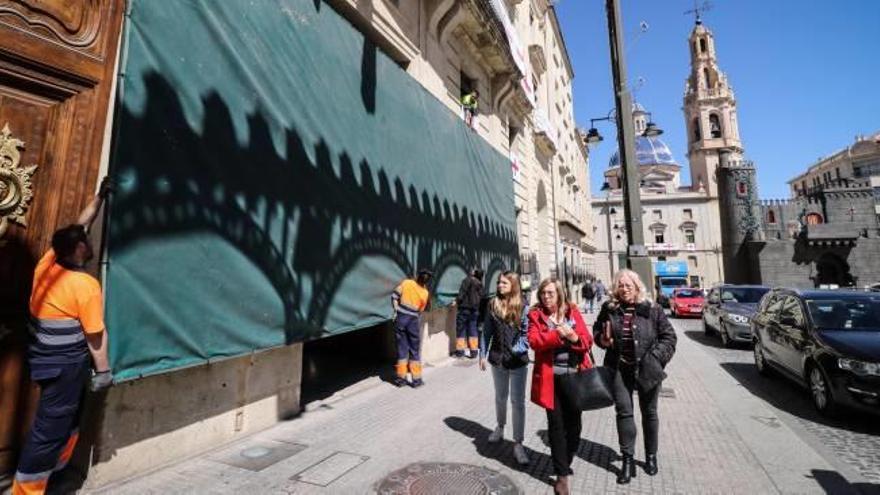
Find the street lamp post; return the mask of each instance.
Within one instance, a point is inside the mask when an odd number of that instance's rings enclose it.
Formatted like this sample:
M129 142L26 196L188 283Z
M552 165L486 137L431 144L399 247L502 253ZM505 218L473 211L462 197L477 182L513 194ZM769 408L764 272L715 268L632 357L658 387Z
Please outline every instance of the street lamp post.
M635 271L645 283L651 298L654 287L652 269L644 241L640 192L639 165L636 158L635 143L635 131L630 112L632 108L632 98L627 83L620 13L619 0L606 0L610 50L615 93L615 108L604 117L591 119L591 127L585 136L585 140L590 146L604 140L594 125L597 121L615 121L618 133L618 153L622 174L623 201L627 242L627 267ZM656 137L664 132L652 121L647 123L641 135L647 137Z
M610 281L614 274L614 265L613 261L614 255L611 228L611 215L617 212L611 207L610 203L611 187L607 181L601 186L601 190L606 192L606 197L605 209L606 217L606 227L608 252L609 276L606 280Z
M623 178L623 200L628 247L627 252L627 266L638 274L648 288L649 292L653 292L653 280L652 269L644 243L644 237L639 186L639 173L635 150L635 135L633 123L630 113L632 108L632 99L627 83L623 37L619 0L606 0L610 51L614 84L619 153Z

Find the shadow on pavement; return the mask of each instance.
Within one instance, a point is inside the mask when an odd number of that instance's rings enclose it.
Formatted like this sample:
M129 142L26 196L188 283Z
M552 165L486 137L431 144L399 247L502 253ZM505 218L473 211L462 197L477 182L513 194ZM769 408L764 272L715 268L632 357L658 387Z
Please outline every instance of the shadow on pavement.
M876 435L880 434L880 422L866 414L845 410L841 412L839 418L828 418L818 413L814 408L804 388L788 379L779 376L765 377L759 375L753 363L739 363L725 362L720 365L748 391L777 409L782 410L802 419L832 427L859 433Z
M582 439L575 454L586 462L610 472L616 476L620 473L620 469L611 463L620 459L620 457L615 450L607 445ZM539 430L537 434L549 449L549 439L547 430Z
M712 347L720 349L739 350L750 351L751 349L749 345L740 343L733 343L731 347L727 348L723 344L720 337L715 333L707 336L703 330L690 330L682 332L690 339L700 344L708 347Z
M488 436L493 431L474 421L459 417L451 416L443 420L449 428L471 438L479 454L484 457L500 461L507 467L515 471L527 473L534 478L550 485L552 481L549 476L550 469L543 469L552 465L550 456L525 447L531 461L529 465L524 466L517 463L513 456L513 442L506 440L496 443L488 443Z
M820 470L811 470L812 476L827 494L847 494L876 495L880 494L880 484L870 483L850 483L840 474L834 471Z

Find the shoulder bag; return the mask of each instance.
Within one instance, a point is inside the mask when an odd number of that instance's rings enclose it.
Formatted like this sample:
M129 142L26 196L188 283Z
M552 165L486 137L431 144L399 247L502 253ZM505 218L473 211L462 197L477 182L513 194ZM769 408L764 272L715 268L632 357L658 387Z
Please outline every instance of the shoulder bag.
M570 407L583 411L600 409L614 405L612 390L612 384L614 376L614 370L601 366L595 366L575 372L556 376L556 384L560 387L559 395ZM590 350L589 355L591 362L596 363Z

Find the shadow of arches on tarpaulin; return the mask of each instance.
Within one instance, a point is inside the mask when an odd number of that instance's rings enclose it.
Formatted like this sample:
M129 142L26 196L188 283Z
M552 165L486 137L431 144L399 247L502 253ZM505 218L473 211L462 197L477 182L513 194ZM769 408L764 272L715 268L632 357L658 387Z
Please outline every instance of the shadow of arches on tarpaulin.
M189 126L175 89L158 73L145 75L146 104L137 114L123 106L119 137L123 142L114 165L121 184L114 202L109 231L110 261L108 293L109 323L121 335L111 346L115 366L123 379L237 355L251 350L298 342L380 323L390 315L388 299L402 276L411 276L423 266L434 270L436 285L454 265L466 269L494 259L497 265L514 266L516 243L513 229L406 182L362 158L356 161L343 151L335 156L321 138L309 149L295 129L284 130L285 157L278 154L268 121L258 112L247 116L249 135L244 145L236 138L230 110L217 92L202 97L204 124L200 133ZM344 281L352 279L356 266L367 283L356 286L358 293L339 293ZM349 321L341 321L337 310L330 322L331 308L346 308ZM127 330L135 320L150 332ZM441 305L450 302L438 294Z

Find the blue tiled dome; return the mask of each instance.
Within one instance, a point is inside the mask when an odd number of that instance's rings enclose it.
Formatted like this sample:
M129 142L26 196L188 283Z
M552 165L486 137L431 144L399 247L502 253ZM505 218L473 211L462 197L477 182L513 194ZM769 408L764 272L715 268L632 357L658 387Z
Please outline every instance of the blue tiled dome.
M669 148L662 140L656 137L650 137L640 136L636 138L636 154L639 166L660 165L677 165ZM618 152L614 152L609 161L609 168L621 166Z

